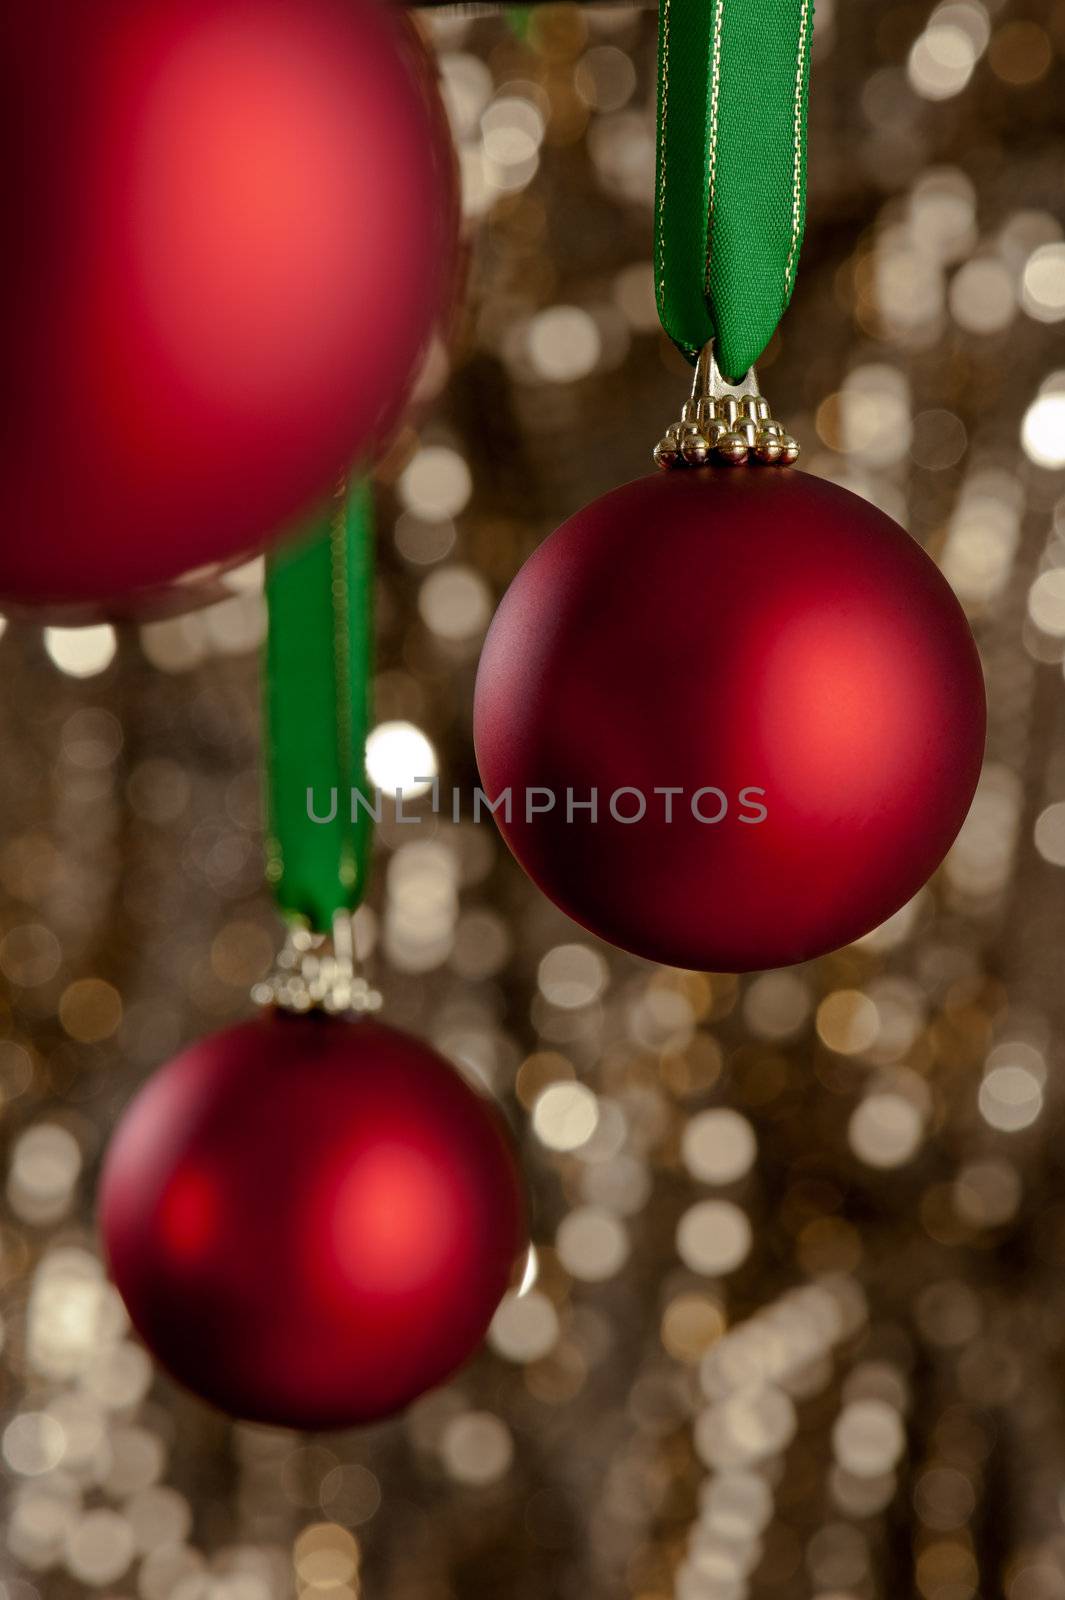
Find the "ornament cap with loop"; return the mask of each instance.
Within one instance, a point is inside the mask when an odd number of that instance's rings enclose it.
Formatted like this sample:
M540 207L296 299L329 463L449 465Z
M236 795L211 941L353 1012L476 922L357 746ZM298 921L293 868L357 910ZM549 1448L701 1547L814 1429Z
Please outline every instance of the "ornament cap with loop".
M252 988L251 997L256 1004L275 1007L281 1011L301 1015L316 1010L349 1017L371 1015L382 1009L382 994L362 975L354 918L342 910L334 916L331 934L316 933L306 924L289 923L284 944L271 974Z
M653 451L656 464L664 470L713 465L741 466L751 462L764 465L793 465L801 452L798 443L771 414L769 404L760 391L756 369L753 364L739 382L732 382L719 370L713 338L703 347L696 364L690 396L683 408L679 420L668 428Z

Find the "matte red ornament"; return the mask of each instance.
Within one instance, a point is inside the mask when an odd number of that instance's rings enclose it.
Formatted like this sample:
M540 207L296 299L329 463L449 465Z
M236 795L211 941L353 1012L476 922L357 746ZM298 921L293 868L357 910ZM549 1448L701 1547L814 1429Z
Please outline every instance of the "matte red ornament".
M5 6L0 26L0 131L9 240L0 267L6 386L0 405L0 600L6 607L68 608L72 620L106 606L117 610L196 569L241 559L326 497L348 465L372 452L392 427L433 332L453 299L458 216L455 163L428 58L400 8L363 0L37 0Z
M508 845L539 887L577 922L615 944L656 961L692 969L742 971L792 964L844 945L881 923L915 893L942 859L966 815L980 771L985 735L985 694L977 652L961 608L936 566L896 522L843 488L796 472L753 467L666 474L635 481L586 507L546 540L521 569L499 607L484 647L475 694L475 738L481 777ZM594 789L599 801L596 821L585 803ZM511 790L510 821L502 797Z
M305 1429L345 1427L391 1414L452 1373L476 1351L510 1278L526 1237L521 1187L505 1126L494 1108L427 1045L377 1022L269 1015L196 1044L153 1077L126 1112L110 1145L102 1177L100 1220L111 1272L137 1330L162 1364L188 1388L238 1417Z

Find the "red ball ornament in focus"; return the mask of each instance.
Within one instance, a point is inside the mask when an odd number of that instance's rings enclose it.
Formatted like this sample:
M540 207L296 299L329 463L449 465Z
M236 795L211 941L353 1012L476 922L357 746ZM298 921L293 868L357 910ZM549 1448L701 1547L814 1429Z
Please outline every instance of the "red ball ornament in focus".
M0 27L0 126L11 242L0 266L0 302L8 383L0 404L0 604L80 617L122 609L197 569L233 562L292 525L389 434L435 328L452 308L457 247L457 180L444 114L426 53L400 9L366 0L36 0L6 7Z
M475 738L482 783L493 801L511 790L510 821L502 802L495 818L515 856L540 888L576 921L605 939L655 961L692 969L742 971L792 964L847 944L885 920L922 886L945 854L967 814L981 767L987 711L975 643L955 596L928 555L889 517L838 486L789 470L749 467L665 474L633 482L586 507L546 540L521 569L499 607L484 647L476 688Z
M196 1393L238 1417L305 1429L350 1426L394 1413L467 1361L482 1339L525 1243L523 1198L510 1141L499 1113L427 1045L377 1022L268 1015L195 1045L155 1075L125 1113L106 1155L99 1218L112 1275L137 1330L165 1368Z

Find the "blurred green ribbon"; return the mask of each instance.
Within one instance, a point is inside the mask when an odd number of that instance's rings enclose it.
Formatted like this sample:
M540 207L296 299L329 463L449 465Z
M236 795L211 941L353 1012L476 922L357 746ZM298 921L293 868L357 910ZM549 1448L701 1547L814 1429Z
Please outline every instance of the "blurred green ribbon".
M805 221L807 112L813 0L660 0L655 262L656 295L661 325L693 364L712 336L720 370L737 382L762 354L791 298Z
M353 481L341 492L331 521L270 558L267 581L268 635L266 650L265 737L267 834L267 878L282 913L319 933L330 933L336 914L355 910L365 896L372 845L373 821L366 807L358 806L352 821L352 789L369 800L364 753L370 720L373 655L373 504L369 484Z

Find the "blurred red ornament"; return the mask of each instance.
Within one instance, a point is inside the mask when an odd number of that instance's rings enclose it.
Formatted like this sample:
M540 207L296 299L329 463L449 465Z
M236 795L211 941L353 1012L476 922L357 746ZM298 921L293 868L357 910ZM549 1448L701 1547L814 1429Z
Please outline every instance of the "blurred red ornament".
M448 1376L474 1353L505 1290L525 1240L522 1192L509 1139L498 1113L428 1046L377 1022L269 1015L195 1045L158 1073L132 1103L112 1141L101 1182L100 1221L113 1276L139 1334L165 1367L193 1391L239 1417L306 1429L353 1426L394 1412Z
M434 330L452 304L457 240L457 181L444 115L425 51L399 10L366 0L36 0L5 7L0 26L0 128L10 240L0 267L8 388L0 403L0 603L90 614L204 568L241 559L329 494L346 467L373 451L394 424Z
M750 467L666 474L633 482L580 511L531 556L504 597L485 643L476 691L475 735L482 782L493 801L510 789L513 814L495 813L508 845L540 888L577 922L615 944L656 961L693 969L743 971L796 963L843 945L883 922L919 889L943 857L967 814L981 767L987 713L980 665L968 624L949 586L919 546L889 517L840 487L788 470ZM584 802L598 793L597 821Z

